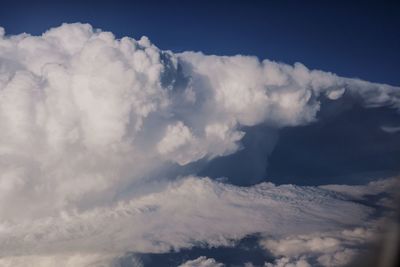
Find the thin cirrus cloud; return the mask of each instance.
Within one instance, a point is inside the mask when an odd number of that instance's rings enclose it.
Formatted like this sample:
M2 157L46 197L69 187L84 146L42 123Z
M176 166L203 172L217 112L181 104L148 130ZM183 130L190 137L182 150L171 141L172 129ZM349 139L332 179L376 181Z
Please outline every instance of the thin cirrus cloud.
M50 266L55 257L69 257L65 266L89 265L98 260L94 255L119 255L129 251L146 252L159 252L193 246L193 241L226 246L234 240L256 232L303 234L312 229L333 229L339 221L349 226L360 224L370 211L364 206L347 201L333 194L334 190L318 188L278 187L268 184L257 185L246 189L195 177L172 179L167 173L185 176L181 169L193 163L230 155L241 149L241 141L245 134L244 127L265 126L273 132L283 127L305 125L317 120L317 112L323 108L321 98L336 100L346 95L368 107L389 107L400 110L400 91L397 87L341 77L331 73L308 69L298 62L293 66L249 56L211 56L193 52L176 53L160 50L144 36L139 41L129 38L115 39L112 33L94 29L90 25L76 23L50 29L39 37L26 34L7 36L2 28L0 36L0 241L2 264L24 265L28 261ZM279 230L274 227L283 217L286 223ZM302 195L303 191L314 198L305 200ZM233 216L237 216L235 225L229 224ZM92 255L82 259L77 253ZM294 226L293 221L300 222L300 227Z

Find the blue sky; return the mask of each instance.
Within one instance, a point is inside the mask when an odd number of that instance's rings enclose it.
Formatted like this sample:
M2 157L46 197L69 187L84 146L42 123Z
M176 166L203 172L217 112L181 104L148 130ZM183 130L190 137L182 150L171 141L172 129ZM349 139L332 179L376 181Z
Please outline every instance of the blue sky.
M11 34L26 32L38 35L51 27L57 26L64 22L87 22L104 30L111 31L118 37L129 36L136 38L146 35L160 48L181 51L191 50L220 55L247 54L289 63L300 62L311 68L329 71L348 77L357 77L371 81L399 85L400 81L398 70L400 39L400 5L394 1L230 1L48 1L16 1L3 1L0 11L0 24Z

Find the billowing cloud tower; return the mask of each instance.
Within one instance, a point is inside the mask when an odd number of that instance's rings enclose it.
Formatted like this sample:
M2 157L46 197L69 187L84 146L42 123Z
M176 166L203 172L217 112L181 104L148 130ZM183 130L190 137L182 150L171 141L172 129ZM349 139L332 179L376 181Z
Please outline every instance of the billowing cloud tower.
M160 50L144 36L138 41L128 37L116 39L112 33L94 29L89 24L64 24L39 36L24 34L9 36L1 28L0 36L0 266L93 266L118 264L115 259L129 252L163 252L196 246L199 241L211 246L231 245L237 240L253 233L264 233L263 246L277 255L299 258L301 254L281 247L290 241L276 241L283 235L295 236L317 231L333 231L328 240L334 249L325 251L341 252L338 237L355 242L351 232L341 233L339 228L360 226L372 211L368 207L349 201L349 191L332 188L284 186L263 183L248 187L238 187L219 180L198 177L199 170L215 159L231 155L244 148L242 142L248 128L263 126L266 134L276 135L281 128L305 125L318 120L318 113L326 104L346 97L366 107L388 107L400 110L400 88L353 79L339 77L331 73L308 69L298 62L293 66L248 56L215 56L192 52L176 53ZM363 186L379 193L396 183L387 179L377 190L374 184ZM329 266L334 259L322 258L319 263ZM272 137L267 141L271 150L277 139ZM305 237L306 242L329 237ZM201 258L200 261L217 262Z

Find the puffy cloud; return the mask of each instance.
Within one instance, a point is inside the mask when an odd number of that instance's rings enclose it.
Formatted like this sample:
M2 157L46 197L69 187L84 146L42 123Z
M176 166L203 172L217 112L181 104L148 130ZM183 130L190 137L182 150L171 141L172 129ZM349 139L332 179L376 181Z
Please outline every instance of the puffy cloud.
M371 212L368 208L345 200L346 196L339 187L315 188L262 184L248 188L240 188L193 177L172 183L166 178L171 173L181 176L185 174L180 167L201 160L206 161L234 153L240 149L245 127L263 126L274 131L283 127L303 125L315 121L324 99L334 100L347 96L369 107L385 106L400 109L400 89L392 86L339 77L331 73L308 69L299 62L293 66L247 56L220 57L188 52L177 54L159 49L143 36L139 41L128 37L116 39L112 33L94 29L89 24L64 24L37 36L26 34L9 36L0 28L0 246L3 265L26 266L29 261L51 265L57 260L52 256L70 257L73 266L88 265L97 260L97 252L120 253L132 250L161 252L173 248L192 246L194 241L202 241L212 245L230 244L233 240L255 232L265 232L303 234L312 229L334 228L337 223L358 224ZM293 222L303 225L300 230ZM81 259L77 254L88 255Z
M94 29L89 24L64 24L39 36L24 34L12 36L2 35L0 42L0 131L1 204L0 215L9 219L49 215L61 209L88 208L117 199L121 191L147 177L157 177L157 171L171 163L183 165L203 159L210 159L231 154L241 148L240 141L245 134L240 127L266 123L271 128L300 125L314 121L321 106L320 99L325 94L332 100L348 94L370 106L388 105L399 108L399 91L396 87L337 77L333 74L309 69L299 63L292 66L247 56L219 57L190 52L179 54L160 50L145 37L137 41L128 37L116 39L112 33ZM14 203L15 209L7 209L8 203Z
M207 258L204 256L202 256L198 258L197 259L188 261L178 267L222 267L225 265L215 261L215 260L211 258Z
M343 266L351 262L355 255L360 255L358 248L363 246L367 243L372 241L373 234L370 229L357 228L353 230L345 230L341 232L329 232L315 233L307 235L289 236L279 240L270 239L266 239L261 242L262 245L275 256L284 256L274 265L279 266L290 266L289 261L297 262L302 260L308 262L317 262L322 266ZM280 261L286 264L280 265Z
M378 206L381 211L387 211L378 219L369 219L359 226L354 228L345 228L340 230L320 232L316 231L310 234L288 235L278 238L266 235L260 241L260 245L279 259L273 264L268 262L267 266L295 266L299 261L314 262L321 266L345 266L352 262L356 256L366 252L370 248L367 246L377 242L381 243L392 236L397 236L398 226L396 222L396 212L398 205L396 201L399 187L398 178L392 178L383 180L373 181L365 185L332 185L320 186L319 188L326 189L332 192L336 192L351 199L360 200L364 200L371 196L377 196L383 193L388 195L381 198L373 204ZM389 241L388 244L393 244L397 241ZM381 257L378 252L375 252L377 257Z
M295 260L291 260L285 257L283 257L278 259L273 263L267 263L266 262L265 267L309 267L311 266L307 261L303 259Z
M398 225L392 221L395 218L382 217L378 220L369 220L364 223L362 227L348 228L340 230L319 232L319 230L309 234L291 235L278 238L266 235L260 241L261 246L277 258L276 262L265 264L268 266L298 266L294 264L304 261L310 263L314 263L320 266L347 266L357 260L357 256L364 255L368 253L373 255L377 258L370 258L378 263L384 260L392 261L396 254L390 250L392 245L398 241L388 240L393 236L397 237ZM373 245L378 246L386 246L383 253L377 251Z
M341 89L329 91L327 93L327 97L332 100L336 100L340 98L345 92L345 88L341 88Z

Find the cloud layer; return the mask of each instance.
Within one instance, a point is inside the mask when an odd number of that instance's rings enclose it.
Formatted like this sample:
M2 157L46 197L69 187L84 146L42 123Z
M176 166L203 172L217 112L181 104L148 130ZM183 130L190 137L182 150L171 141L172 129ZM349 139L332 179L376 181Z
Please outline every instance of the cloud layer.
M351 201L343 194L316 187L302 187L290 185L276 186L269 183L264 183L250 187L239 187L214 181L207 178L188 177L171 184L162 191L135 198L127 202L121 202L112 207L96 209L81 213L62 212L59 216L49 217L18 224L2 222L0 234L0 256L4 257L3 262L16 265L21 256L34 255L65 257L71 261L98 259L96 255L100 253L104 259L107 255L120 256L127 251L160 253L203 244L210 246L232 246L235 241L253 233L265 233L266 237L262 244L267 249L277 256L295 257L308 253L338 252L345 238L359 238L358 244L369 240L369 235L363 234L362 229L342 232L342 229L350 229L365 224L372 213L373 209ZM393 186L396 180L386 180L387 186ZM381 192L378 187L375 192Z
M212 245L228 245L234 240L255 232L268 232L276 234L306 234L309 230L334 228L338 225L357 225L367 217L370 209L348 201L341 190L262 184L248 188L240 188L193 176L175 179L189 171L184 167L200 161L205 164L212 159L229 155L239 151L246 128L261 125L272 132L284 127L304 125L315 121L323 100L334 101L346 96L367 107L389 107L400 110L400 89L392 86L339 77L331 73L308 69L298 62L293 66L249 56L212 56L191 52L177 54L159 49L144 36L138 41L128 37L116 39L112 33L94 29L89 24L64 24L39 36L24 34L9 36L0 27L0 248L1 264L16 266L21 258L26 266L27 261L52 265L51 255L74 255L71 266L86 265L76 253L115 255L130 251L159 252L193 246L197 241Z

